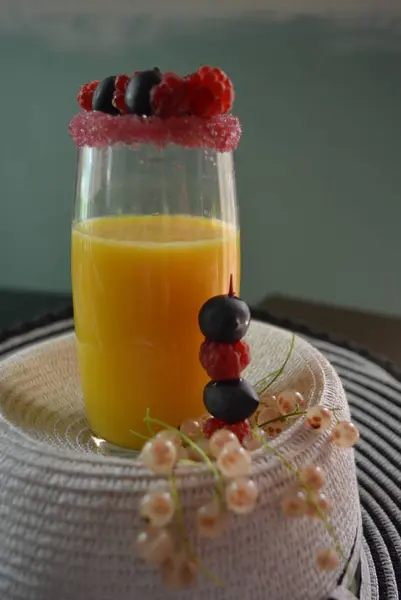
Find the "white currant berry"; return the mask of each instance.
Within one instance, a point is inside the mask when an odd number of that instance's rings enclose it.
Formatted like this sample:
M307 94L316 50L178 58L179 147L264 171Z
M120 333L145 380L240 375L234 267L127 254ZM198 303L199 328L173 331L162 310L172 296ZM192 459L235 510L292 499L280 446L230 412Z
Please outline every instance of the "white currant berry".
M152 527L163 527L170 523L173 518L175 511L175 506L174 501L169 491L159 491L155 490L147 493L142 499L140 503L140 515L142 518L147 520Z
M182 553L169 557L161 566L161 571L162 581L165 586L175 590L185 589L191 587L196 583L197 575L197 567L194 561Z
M337 552L331 548L319 549L316 555L316 563L318 568L323 571L332 571L338 569L340 565L340 559Z
M178 450L178 459L179 461L188 460L190 459L189 452L188 448L186 447L181 446Z
M230 442L224 446L217 460L217 465L222 474L227 478L238 478L249 474L251 467L252 460L248 451L246 450L236 442Z
M274 439L284 430L285 426L285 422L281 420L282 415L278 410L270 408L263 408L258 415L257 422L258 426L265 431L269 438Z
M228 509L237 514L243 515L252 512L256 504L258 496L258 489L256 484L252 479L246 478L239 478L241 479L236 479L228 483L225 490L225 498Z
M306 413L306 419L305 423L308 428L318 431L323 431L327 429L331 426L332 420L332 412L327 408L320 405L309 408Z
M272 408L263 408L258 414L257 423L258 421L258 426L263 428L264 430L264 423L277 419L276 423L281 421L277 420L282 416L280 412L276 409Z
M221 452L224 446L231 442L235 444L240 445L237 437L234 433L227 429L220 429L215 432L210 438L209 443L210 451L213 456L217 458Z
M262 440L264 436L265 432L261 429L257 429L252 432L244 439L243 444L246 450L250 452L254 451L262 447L263 443Z
M197 526L199 534L202 537L211 539L215 539L223 533L225 529L227 521L227 515L222 510L221 504L215 499L205 505L200 507L197 512Z
M274 439L280 435L284 429L285 429L286 425L284 422L280 421L276 421L276 422L271 423L263 428L265 432L270 439Z
M277 397L277 405L279 412L283 415L287 415L296 411L297 405L297 399L295 393L291 390L287 390L280 393Z
M196 445L207 457L211 458L211 452L210 447L209 440L205 438L200 438L192 441L197 444ZM200 452L191 446L188 446L189 459L195 462L204 462L204 458Z
M281 508L284 515L291 518L299 518L304 516L307 514L308 506L308 499L306 493L302 490L296 489L288 492L283 498L281 504Z
M167 440L172 442L176 447L179 450L182 446L182 439L178 432L174 430L166 429L157 433L156 438L157 439Z
M323 487L324 481L324 474L321 468L312 464L311 464L301 470L300 475L300 479L301 483L312 490L319 490Z
M313 518L321 518L321 515L326 515L330 513L332 508L332 504L328 498L321 492L318 491L311 494L309 494L307 502L307 516Z
M145 445L141 453L141 458L145 466L154 473L158 475L167 475L171 474L177 460L177 449L173 442L169 440L155 438L155 439L148 441Z
M202 427L206 421L211 417L210 413L206 412L205 412L201 414L199 418L195 419L201 424Z
M337 423L333 429L330 440L332 443L341 448L350 448L355 445L358 441L360 436L358 428L351 422L345 420Z
M155 529L149 527L146 531L142 531L138 536L136 542L137 553L144 561L150 564L159 565L172 556L174 551L174 546L172 538L170 534L167 530L161 528Z
M269 408L277 411L278 410L277 403L277 399L276 395L274 395L267 391L266 391L261 394L261 395L259 399L260 403L260 405L264 407L265 408Z
M298 391L293 390L293 394L294 394L297 405L302 409L305 409L307 406L307 402L303 395Z
M180 432L185 435L191 439L194 439L202 435L202 428L201 424L198 420L190 419L186 419L181 423L180 428Z

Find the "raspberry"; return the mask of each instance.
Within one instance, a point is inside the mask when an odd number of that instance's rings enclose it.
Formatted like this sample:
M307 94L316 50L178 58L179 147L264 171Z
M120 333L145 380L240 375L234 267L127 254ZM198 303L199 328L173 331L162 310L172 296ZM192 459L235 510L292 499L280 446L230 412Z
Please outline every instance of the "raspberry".
M121 114L127 114L128 110L125 103L125 91L130 78L128 75L123 74L116 77L115 82L115 91L114 91L112 103L115 108L118 109Z
M248 343L241 340L230 344L205 341L200 346L199 360L209 376L212 380L219 381L239 378L241 373L250 363L250 347Z
M94 92L101 81L94 81L92 82L86 83L82 85L78 94L77 97L78 104L86 111L92 111L92 101Z
M208 440L217 431L222 429L226 429L230 431L236 435L241 444L247 436L251 433L251 427L250 423L248 419L232 424L228 424L221 420L217 419L212 416L205 421L204 426L204 435Z
M226 113L231 109L234 98L234 90L232 82L221 69L208 66L204 66L195 73L188 76L187 78L189 89L190 104L189 107L191 113L199 117L208 118Z
M180 116L187 113L189 109L188 81L173 73L164 74L160 83L154 87L151 93L151 103L154 114L162 118L166 118Z
M204 421L203 430L204 436L208 439L210 439L215 432L221 429L225 428L226 424L224 421L217 419L213 417L210 417Z
M115 80L115 89L116 91L125 92L126 88L127 85L130 79L129 75L123 74L118 76L117 76Z

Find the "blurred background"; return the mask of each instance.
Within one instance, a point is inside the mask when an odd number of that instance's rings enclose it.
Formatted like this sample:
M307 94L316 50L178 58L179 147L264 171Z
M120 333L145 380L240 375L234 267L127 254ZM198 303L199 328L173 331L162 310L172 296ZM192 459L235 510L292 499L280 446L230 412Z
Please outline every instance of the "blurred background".
M0 325L25 316L21 312L69 298L70 289L70 227L75 167L75 148L67 133L69 120L77 110L76 94L82 82L156 65L183 73L195 70L202 62L223 67L235 83L237 92L234 111L242 120L244 134L235 158L242 231L242 295L250 303L302 318L316 318L316 307L332 306L335 322L351 314L375 314L391 331L400 326L401 310L401 201L401 4L399 0L202 0L136 0L69 0L0 0L0 71L2 75L0 157L0 176L3 191L0 206Z

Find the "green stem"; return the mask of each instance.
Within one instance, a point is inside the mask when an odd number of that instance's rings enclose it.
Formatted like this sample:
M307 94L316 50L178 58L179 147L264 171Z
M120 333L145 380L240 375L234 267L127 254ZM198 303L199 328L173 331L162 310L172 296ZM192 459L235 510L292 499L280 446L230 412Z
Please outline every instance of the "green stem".
M277 369L269 373L263 377L257 382L255 383L253 387L256 389L260 386L266 382L266 380L270 378L275 376L279 371L281 369Z
M148 441L153 438L151 438L149 437L141 434L133 430L129 430L130 433L141 439Z
M313 501L313 495L312 490L308 489L309 486L302 486L307 490L308 490L311 498L319 517L325 525L326 529L330 536L334 544L336 550L346 565L346 569L348 577L348 588L353 589L355 582L354 576L349 571L350 566L350 562L348 558L344 553L341 544L334 527L327 517L327 516L321 509L316 502Z
M223 502L224 494L224 489L222 477L217 468L212 462L204 451L194 442L187 436L178 429L165 423L161 420L152 418L148 415L148 410L145 418L145 422L150 421L148 422L157 425L159 425L167 429L177 432L181 437L185 443L198 453L209 469L213 474L216 479L217 491L219 498L220 502Z
M174 475L171 475L169 479L170 485L171 494L173 498L176 510L176 514L181 540L184 547L187 552L193 554L190 551L190 543L185 531L185 527L182 507L177 486Z
M288 459L277 450L265 441L262 435L258 435L259 438L266 450L273 453L284 465L286 468L296 476L301 486L307 493L309 498L314 505L319 517L324 524L334 544L336 550L346 564L347 571L349 568L349 562L343 551L340 541L332 524L318 505L313 499L313 490L302 482L300 478L300 471L290 463ZM352 586L354 581L352 574L349 574L349 585Z
M264 386L258 395L262 395L272 384L280 377L288 363L295 345L295 336L293 333L292 337L290 347L286 357L282 365L278 370L271 380Z
M257 435L258 440L259 439L266 450L274 454L284 465L287 469L291 472L299 479L300 475L300 471L290 463L290 461L275 448L266 442L263 435Z
M257 427L262 428L267 425L280 421L282 422L289 418L291 418L295 416L302 416L306 414L308 410L304 410L300 411L297 409L294 411L286 415L281 415L279 416L264 422ZM329 410L334 413L339 410L340 412L341 408L340 408L334 408ZM337 416L334 414L334 415L337 420Z
M152 437L154 437L156 434L153 429L150 422L150 409L148 408L147 407L145 421L149 432Z
M194 551L191 546L190 541L186 533L182 506L179 494L174 475L171 475L169 480L171 493L175 504L177 521L182 543L186 552L197 565L205 577L209 579L213 583L218 586L224 586L223 582L212 572L208 568Z
M304 415L308 411L302 411L296 410L286 415L281 415L272 419L266 421L259 425L258 423L258 428L262 428L267 425L280 421L282 422L289 418L296 416L300 416Z

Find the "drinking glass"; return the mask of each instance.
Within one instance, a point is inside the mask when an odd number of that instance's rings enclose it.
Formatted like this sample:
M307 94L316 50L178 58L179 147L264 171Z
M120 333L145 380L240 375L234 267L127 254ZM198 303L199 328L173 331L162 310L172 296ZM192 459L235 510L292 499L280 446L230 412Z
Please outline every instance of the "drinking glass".
M228 292L231 274L238 293L240 268L239 235L233 153L201 149L188 149L172 144L161 150L152 145L127 146L120 144L100 148L84 147L79 150L72 236L72 274L74 313L79 367L86 414L94 436L120 448L139 449L144 441L131 430L145 436L149 433L144 420L147 410L154 417L174 426L203 413L202 392L208 378L199 361L199 348L203 340L198 325L198 312L203 303L214 295Z

